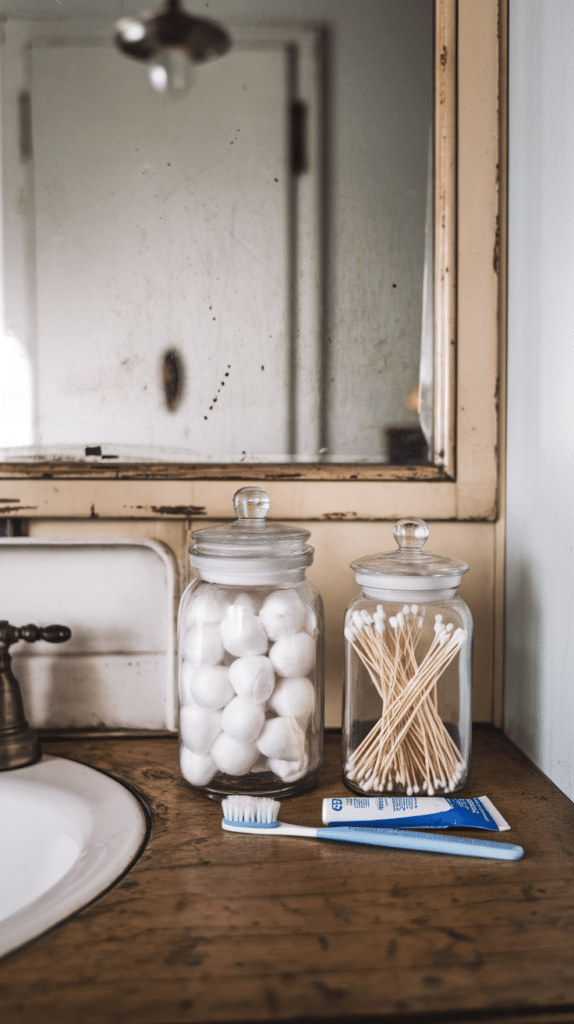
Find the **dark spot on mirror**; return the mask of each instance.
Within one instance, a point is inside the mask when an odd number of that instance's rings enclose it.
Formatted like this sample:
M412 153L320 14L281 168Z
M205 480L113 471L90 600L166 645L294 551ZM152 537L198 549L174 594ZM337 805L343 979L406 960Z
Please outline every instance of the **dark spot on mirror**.
M171 348L164 353L162 361L162 382L166 406L168 410L172 412L176 410L179 405L182 396L184 375L183 364L181 357L175 348Z

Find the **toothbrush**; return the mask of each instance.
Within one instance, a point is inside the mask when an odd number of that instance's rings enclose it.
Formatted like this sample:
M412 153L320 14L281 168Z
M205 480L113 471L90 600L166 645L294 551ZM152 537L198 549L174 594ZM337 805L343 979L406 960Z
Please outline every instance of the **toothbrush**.
M222 800L223 819L222 826L224 830L251 834L286 835L398 848L415 849L437 853L447 853L465 856L511 860L520 860L525 852L520 846L502 842L497 842L403 829L341 826L317 828L280 822L278 818L280 803L272 798L233 795Z

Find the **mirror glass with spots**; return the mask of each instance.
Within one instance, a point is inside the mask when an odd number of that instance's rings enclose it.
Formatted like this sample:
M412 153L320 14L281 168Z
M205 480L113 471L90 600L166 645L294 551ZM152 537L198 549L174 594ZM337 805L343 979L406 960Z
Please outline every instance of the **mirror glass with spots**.
M118 52L112 39L115 18L141 10L132 0L68 0L57 9L47 0L3 1L2 86L3 148L3 335L0 339L0 444L2 461L66 459L211 464L258 463L352 466L438 464L436 436L436 248L434 6L432 0L286 0L212 0L207 13L228 29L234 42L227 55L195 69L189 93L174 100L150 89L146 67Z

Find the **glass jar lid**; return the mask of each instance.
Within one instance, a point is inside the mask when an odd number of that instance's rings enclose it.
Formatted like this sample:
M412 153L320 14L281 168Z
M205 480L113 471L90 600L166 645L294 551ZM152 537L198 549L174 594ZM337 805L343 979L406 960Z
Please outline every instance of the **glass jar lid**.
M356 573L357 582L375 589L402 590L432 590L458 588L463 574L469 569L468 564L458 559L421 550L429 537L429 528L423 520L412 518L404 518L396 523L393 533L398 546L396 551L381 553L363 557L351 563L351 567Z
M247 486L236 491L233 497L233 507L237 517L235 521L192 532L194 543L190 550L190 562L203 578L209 578L216 582L232 582L231 577L238 575L238 583L244 582L245 575L275 573L302 569L312 563L314 549L306 543L311 533L303 528L267 520L266 515L270 505L269 496L263 488ZM216 581L213 575L214 571L218 577Z

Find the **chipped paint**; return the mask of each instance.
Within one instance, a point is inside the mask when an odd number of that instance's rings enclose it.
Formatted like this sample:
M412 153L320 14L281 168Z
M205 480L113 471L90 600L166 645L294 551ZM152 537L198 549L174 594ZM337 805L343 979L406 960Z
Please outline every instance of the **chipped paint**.
M26 506L18 505L8 506L0 509L0 516L9 516L15 513L19 514L25 511L32 512L37 511L38 507L37 505Z
M197 516L207 515L205 507L197 506L151 506L149 511L159 515L168 515L189 518Z
M335 521L346 521L358 519L358 514L353 511L346 511L340 512L325 513L320 517L322 520Z
M496 220L495 239L494 243L493 264L494 273L498 275L500 272L501 246L501 239L500 218L497 214Z

